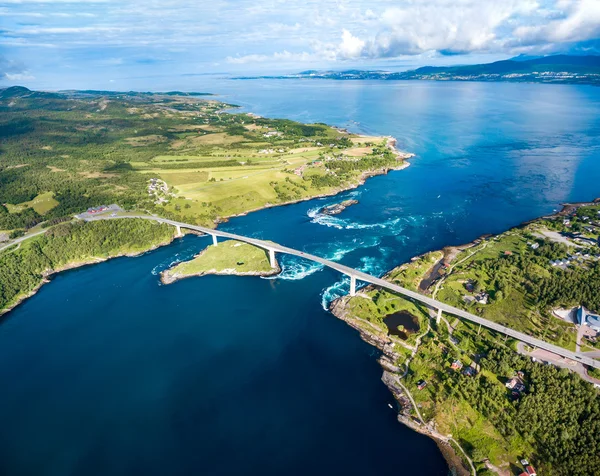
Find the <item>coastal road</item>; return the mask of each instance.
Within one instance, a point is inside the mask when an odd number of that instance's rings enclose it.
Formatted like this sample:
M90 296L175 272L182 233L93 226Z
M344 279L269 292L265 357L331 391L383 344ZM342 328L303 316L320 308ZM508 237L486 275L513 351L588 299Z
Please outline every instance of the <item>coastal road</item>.
M147 219L185 229L196 231L216 237L231 239L248 243L266 250L295 256L315 262L336 270L348 276L353 280L359 280L388 290L424 304L429 307L477 324L525 343L529 345L595 368L600 369L600 361L594 359L581 353L574 352L514 330L434 299L352 268L317 256L274 243L222 231L185 223L150 215L131 215L127 216L98 216L86 220L91 221L105 219L125 219L136 218Z

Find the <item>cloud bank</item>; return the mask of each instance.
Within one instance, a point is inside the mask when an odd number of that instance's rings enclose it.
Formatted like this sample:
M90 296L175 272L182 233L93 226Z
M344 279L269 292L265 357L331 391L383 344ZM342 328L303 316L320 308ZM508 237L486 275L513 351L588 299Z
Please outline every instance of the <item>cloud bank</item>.
M81 74L108 71L130 74L168 63L170 72L200 73L209 71L296 68L302 63L317 67L351 64L360 67L385 63L415 66L444 58L448 61L472 62L488 55L491 60L523 53L532 54L563 52L580 49L595 53L600 42L600 0L242 0L214 0L208 3L189 0L7 0L0 5L0 55L26 64L31 73L13 72L8 74L48 75L50 70Z

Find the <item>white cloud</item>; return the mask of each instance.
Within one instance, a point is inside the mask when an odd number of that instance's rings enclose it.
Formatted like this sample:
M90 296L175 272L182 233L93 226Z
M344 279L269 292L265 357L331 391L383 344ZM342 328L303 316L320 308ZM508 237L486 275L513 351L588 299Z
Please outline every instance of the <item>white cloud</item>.
M560 5L564 11L564 16L552 19L547 23L539 25L525 25L518 27L515 31L515 40L511 44L526 46L547 43L578 42L600 37L600 0L561 0Z
M344 29L342 35L342 41L339 47L339 54L342 58L347 59L351 59L359 57L362 53L365 46L365 42L359 38L352 35L348 30Z
M280 62L304 62L316 59L315 56L305 52L299 53L292 53L285 51L274 53L270 55L256 54L252 54L241 56L230 56L226 58L226 61L231 64L247 64L251 63Z
M408 2L401 7L385 8L376 21L375 34L367 34L361 38L344 32L341 43L332 48L339 59L362 57L371 58L381 58L420 54L430 51L444 51L460 53L501 50L505 39L498 30L503 29L510 35L511 22L517 18L531 15L537 6L536 0L504 0L500 2L493 0L427 0L418 2Z
M4 55L27 62L27 66L38 78L42 76L39 64L49 72L71 67L91 75L93 71L109 69L116 74L137 68L159 68L158 61L143 61L139 58L158 58L185 72L210 68L226 63L234 69L249 69L253 62L276 70L281 64L312 63L311 67L328 67L335 62L348 62L356 66L391 60L417 66L442 57L446 62L496 59L523 52L557 52L568 43L600 38L600 0L259 0L217 0L210 2L191 0L4 0L0 0L1 29L0 46ZM51 46L54 52L51 59L46 52ZM469 55L450 58L449 53ZM110 58L120 58L120 62L111 62Z
M4 74L4 78L9 81L30 81L35 79L35 77L27 72L23 72L21 73L6 73Z

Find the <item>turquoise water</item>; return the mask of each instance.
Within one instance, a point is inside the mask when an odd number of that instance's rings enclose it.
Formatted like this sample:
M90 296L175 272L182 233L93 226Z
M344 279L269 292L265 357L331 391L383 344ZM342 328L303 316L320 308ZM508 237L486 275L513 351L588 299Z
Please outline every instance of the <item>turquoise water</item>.
M446 474L447 468L434 442L399 425L388 404L394 401L383 384L375 353L353 330L323 310L335 296L346 292L348 283L338 274L289 257L282 257L283 275L275 279L224 277L192 278L161 287L156 273L173 263L191 256L208 244L207 238L189 237L138 258L122 258L61 274L3 320L0 326L0 474L38 475L179 474ZM224 94L225 99L260 114L336 124L361 132L395 135L401 147L417 154L410 168L371 179L362 187L335 197L257 212L222 225L223 229L270 239L379 274L419 253L499 231L555 209L562 200L588 200L600 195L600 90L586 87L518 84L267 81L229 81L205 87ZM353 196L361 202L335 217L319 216L318 207Z

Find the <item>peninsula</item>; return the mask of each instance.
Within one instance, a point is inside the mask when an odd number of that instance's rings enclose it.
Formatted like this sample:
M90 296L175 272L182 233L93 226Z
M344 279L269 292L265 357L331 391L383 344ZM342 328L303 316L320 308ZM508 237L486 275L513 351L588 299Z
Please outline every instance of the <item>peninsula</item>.
M359 331L363 339L382 350L380 362L384 370L383 380L395 395L401 407L399 421L436 439L440 444L465 449L469 463L478 467L478 475L488 471L505 474L525 456L546 474L587 474L577 467L597 467L598 456L577 445L571 447L570 438L554 438L561 432L572 432L574 438L587 438L598 442L598 432L586 423L600 418L599 398L593 384L600 386L600 375L597 371L539 349L531 348L469 322L452 317L439 319L426 307L374 286L367 286L352 296L342 297L332 303L331 312ZM600 356L600 328L592 313L600 310L597 290L600 285L600 251L598 244L600 229L600 203L568 205L558 214L533 221L499 235L479 239L468 245L430 252L390 271L385 279L553 343L592 356ZM577 309L586 309L591 318L584 322L577 318ZM569 415L568 422L557 415Z

